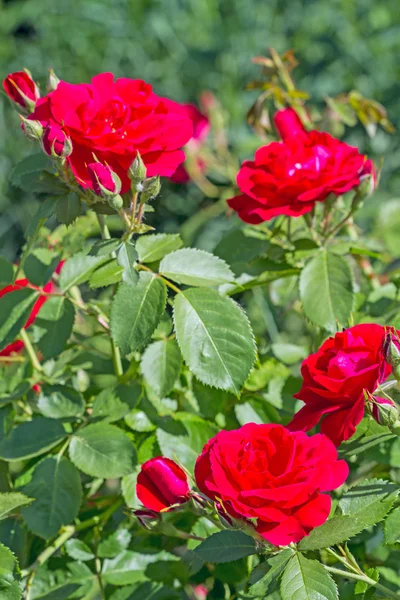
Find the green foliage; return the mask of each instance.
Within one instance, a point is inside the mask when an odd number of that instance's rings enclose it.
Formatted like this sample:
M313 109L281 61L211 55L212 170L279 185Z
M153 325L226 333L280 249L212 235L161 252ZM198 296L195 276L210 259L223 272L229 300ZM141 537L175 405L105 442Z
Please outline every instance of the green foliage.
M281 583L281 590L282 600L334 600L338 599L338 592L335 583L330 575L318 561L305 558L302 554L296 553L290 560L284 570Z
M195 549L195 553L199 555L204 561L209 561L215 563L221 563L233 561L245 557L250 556L257 553L257 546L255 540L251 537L240 531L222 531L213 534L204 541Z
M31 480L24 489L25 494L36 499L31 505L23 509L24 519L29 529L35 534L46 539L54 537L62 526L70 524L78 514L82 497L82 490L79 472L69 460L59 455L47 458L38 464L33 471Z
M168 395L172 388L180 373L181 367L181 354L177 342L173 339L167 339L155 342L149 345L143 355L141 363L141 367L145 381L157 394L161 398Z
M234 275L226 263L217 257L203 251L188 248L175 251L165 256L161 261L159 269L161 273L170 279L181 284L203 287L210 287L234 281Z
M8 433L0 437L0 458L7 461L16 461L31 458L42 454L48 451L60 442L66 435L63 427L61 423L55 420L42 417L38 417L33 420L25 422L15 427Z
M133 288L129 283L121 285L113 301L111 316L111 329L114 340L124 355L139 349L147 344L160 320L165 308L167 293L166 287L162 280L153 274L144 272L140 274L139 283Z
M23 288L11 292L5 295L0 298L0 349L6 346L16 338L20 330L25 324L28 319L32 308L39 295L38 293L31 289Z
M182 240L178 234L154 234L140 237L136 244L136 248L140 261L144 263L151 263L160 260L165 256L182 246Z
M300 294L305 314L313 323L334 332L338 326L347 324L354 304L353 281L349 265L345 259L326 250L322 250L309 261L301 273L300 282Z
M119 428L109 424L103 423L94 423L82 429L73 436L70 446L70 457L73 463L83 472L94 477L104 478L121 477L130 473L134 468L136 461L136 453L135 448L130 438Z
M246 316L235 302L211 289L189 289L176 296L174 307L174 321L178 341L184 360L193 373L202 383L229 391L238 395L253 365L255 356L255 349L250 326Z

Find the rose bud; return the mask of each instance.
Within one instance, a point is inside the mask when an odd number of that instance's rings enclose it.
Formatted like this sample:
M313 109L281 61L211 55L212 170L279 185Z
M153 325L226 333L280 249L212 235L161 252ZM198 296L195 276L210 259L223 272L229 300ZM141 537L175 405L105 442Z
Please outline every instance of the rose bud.
M388 331L384 341L384 353L386 362L394 368L398 367L400 364L400 340L397 332L392 328L388 330Z
M194 600L206 600L208 595L208 589L203 585L201 584L194 587L193 586Z
M3 82L3 88L10 99L17 105L19 110L23 109L27 113L31 113L35 108L36 103L40 96L39 90L28 71L20 71L8 75Z
M42 139L42 146L45 153L54 158L61 158L63 159L69 156L72 152L72 144L70 139L61 128L48 125L45 129Z
M190 490L185 472L173 460L163 457L156 457L143 464L137 479L136 493L138 498L146 508L159 512L165 511L176 505L184 503L188 501L190 497Z
M21 114L20 116L22 123L22 128L26 137L33 141L41 141L43 134L43 128L42 124L38 121L30 119L26 119Z
M117 174L107 165L98 162L94 163L90 163L87 168L92 184L92 188L96 195L108 200L118 195L121 189L121 181Z
M369 405L371 413L374 419L381 425L390 427L396 423L399 418L399 413L395 403L391 400L386 398L375 396L369 393L368 398L370 405Z
M159 175L145 179L143 182L141 191L144 197L145 202L153 200L159 193L161 188L160 179Z
M53 69L51 67L49 70L49 74L47 84L47 90L49 93L55 90L59 84L60 80L56 75Z
M147 170L139 152L138 151L134 160L128 170L128 176L134 184L141 183L146 177L146 172Z
M153 529L157 525L159 521L159 516L157 512L150 510L143 509L139 509L134 511L133 512L142 527L149 530Z

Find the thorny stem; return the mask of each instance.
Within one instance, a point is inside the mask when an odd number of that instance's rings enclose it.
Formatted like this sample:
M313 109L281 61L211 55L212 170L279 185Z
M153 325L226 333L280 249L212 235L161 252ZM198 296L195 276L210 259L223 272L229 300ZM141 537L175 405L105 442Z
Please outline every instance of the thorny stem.
M35 351L32 345L28 335L23 327L20 332L20 337L24 344L25 348L27 352L32 365L37 372L42 372L42 367Z
M119 378L123 376L123 370L121 356L119 349L116 345L112 337L110 336L111 345L112 357L115 373L117 376ZM100 228L101 235L104 240L112 239L105 220L104 216L96 213L97 218Z
M339 575L346 578L352 579L366 583L371 586L382 592L387 596L396 600L400 600L400 595L383 585L377 582L369 577L364 573L360 574L346 571L325 565L324 564L324 568L329 572L336 575Z

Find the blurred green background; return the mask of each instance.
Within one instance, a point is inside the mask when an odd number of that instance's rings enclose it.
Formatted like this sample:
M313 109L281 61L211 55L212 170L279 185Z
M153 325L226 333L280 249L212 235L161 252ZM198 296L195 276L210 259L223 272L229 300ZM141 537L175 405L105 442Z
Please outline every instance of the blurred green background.
M229 118L230 143L239 161L249 156L259 142L245 122L245 115L255 96L243 89L248 80L257 77L259 68L251 63L253 55L266 54L269 45L281 52L293 48L300 63L295 73L299 88L309 91L318 103L324 96L354 89L383 103L396 126L400 116L400 13L397 0L256 0L4 0L0 10L0 37L1 75L28 67L44 89L48 67L53 67L60 78L73 82L87 81L98 72L111 70L118 76L142 78L153 84L156 92L181 101L196 101L203 90L212 90L220 100ZM23 240L23 233L35 208L36 199L8 185L8 173L19 158L32 150L19 129L18 118L4 96L0 104L0 250L9 258L14 259ZM386 157L380 191L363 211L362 218L366 226L375 225L378 205L390 207L384 217L393 230L393 223L400 225L400 205L387 202L398 194L400 153L399 138L380 131L371 141L361 127L346 132L347 139L372 155ZM163 229L174 230L202 205L204 198L194 186L175 186L168 201L165 188L161 200ZM391 244L396 246L397 232Z

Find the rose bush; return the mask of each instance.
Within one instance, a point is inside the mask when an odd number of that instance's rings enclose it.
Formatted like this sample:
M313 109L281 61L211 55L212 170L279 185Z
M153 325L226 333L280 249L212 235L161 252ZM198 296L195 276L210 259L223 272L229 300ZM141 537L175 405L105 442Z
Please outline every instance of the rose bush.
M256 57L263 76L248 87L262 90L247 114L251 127L269 141L280 135L243 164L238 180L243 195L228 202L250 226L242 224L225 203L234 195L238 163L224 109L209 92L199 101L206 114L155 95L148 84L103 73L87 84L69 85L50 72L47 95L40 99L33 79L24 72L9 75L3 85L22 117L22 127L32 150L10 173L11 184L31 202L18 267L1 256L0 260L0 600L43 600L71 598L86 600L179 600L264 599L368 600L381 597L398 599L399 485L399 436L400 350L398 298L398 259L394 255L397 200L388 202L377 231L365 241L357 215L379 179L365 154L339 140L346 127L361 123L370 135L380 126L391 129L384 107L352 90L315 107L293 83L294 54L279 55L272 49L269 57ZM183 145L188 154L184 204L169 180L182 175ZM250 137L243 149L257 146Z

